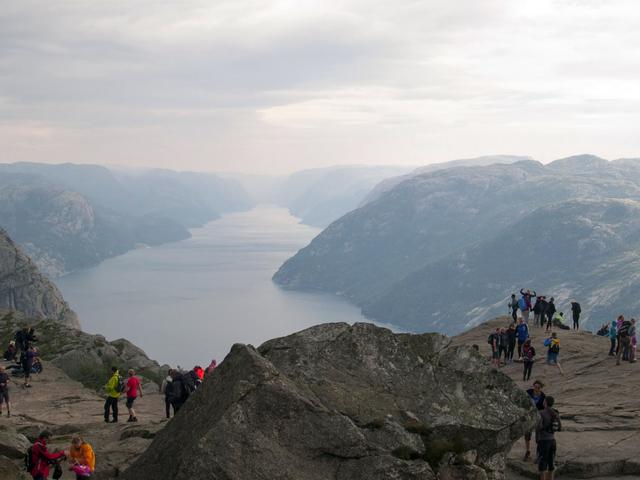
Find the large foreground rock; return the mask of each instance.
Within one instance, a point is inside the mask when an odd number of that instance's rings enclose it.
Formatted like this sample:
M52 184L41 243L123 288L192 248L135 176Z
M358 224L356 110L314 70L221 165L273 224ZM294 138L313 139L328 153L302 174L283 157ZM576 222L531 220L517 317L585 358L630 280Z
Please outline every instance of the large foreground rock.
M492 465L534 421L535 413L526 395L506 376L493 370L472 347L452 347L448 338L435 334L414 335L399 334L368 324L325 324L263 344L259 349L236 344L223 363L187 403L183 409L157 436L150 447L124 474L125 479L151 478L230 479L354 480L361 479L434 479L442 465L442 478L466 478L458 473L472 471L476 478L501 478Z

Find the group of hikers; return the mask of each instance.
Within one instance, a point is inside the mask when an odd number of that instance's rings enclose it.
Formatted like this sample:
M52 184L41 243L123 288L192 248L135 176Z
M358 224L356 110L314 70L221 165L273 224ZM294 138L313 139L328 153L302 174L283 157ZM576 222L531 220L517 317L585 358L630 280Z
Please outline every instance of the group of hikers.
M520 311L520 316L527 325L529 322L530 313L533 312L534 325L542 327L546 325L546 331L550 331L554 326L563 329L569 330L571 327L565 324L564 312L558 311L555 304L555 297L550 297L548 301L546 295L537 295L535 291L520 289L520 299L516 298L516 294L512 293L508 305L508 310L512 317L514 322L518 322L518 311ZM578 330L581 311L581 306L576 300L570 300L573 322L573 329Z
M57 479L61 478L63 474L62 465L63 461L69 461L69 470L76 474L76 480L85 480L91 477L95 469L95 456L94 451L91 445L83 440L78 434L71 437L71 444L67 453L63 450L59 451L50 452L47 445L52 437L52 433L47 430L43 430L38 436L34 443L28 450L25 456L25 468L30 474L34 480L45 480L49 478L50 470L53 470L52 478Z
M636 320L633 318L627 321L623 315L619 315L617 319L611 321L611 324L605 324L598 330L597 335L602 336L609 337L610 343L609 356L616 356L616 364L620 366L621 360L636 363L637 339Z

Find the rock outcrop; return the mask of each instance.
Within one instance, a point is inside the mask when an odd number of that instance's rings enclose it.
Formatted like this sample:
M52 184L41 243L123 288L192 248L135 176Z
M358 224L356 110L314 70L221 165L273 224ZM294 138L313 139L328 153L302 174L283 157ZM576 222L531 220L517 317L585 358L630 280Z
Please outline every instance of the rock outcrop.
M65 301L56 286L41 274L33 262L8 236L4 231L0 230L0 309L19 311L29 317L39 319L49 319L74 328L80 328L79 320L76 315Z
M324 324L289 336L267 342L257 349L244 345L235 345L223 363L191 398L176 417L158 434L150 447L124 474L125 479L150 478L231 479L368 479L495 479L504 478L501 468L504 455L535 419L535 413L527 396L506 376L491 369L474 348L452 345L450 340L438 334L411 335L399 334L368 324Z

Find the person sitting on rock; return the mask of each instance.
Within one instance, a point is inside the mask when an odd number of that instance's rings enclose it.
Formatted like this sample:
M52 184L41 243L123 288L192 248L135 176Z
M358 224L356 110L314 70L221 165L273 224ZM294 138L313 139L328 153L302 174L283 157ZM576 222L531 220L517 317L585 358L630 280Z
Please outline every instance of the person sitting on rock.
M65 451L50 452L48 451L47 444L52 437L52 432L45 430L41 432L31 448L31 455L29 459L29 472L34 480L44 480L48 479L49 472L51 464L57 464L66 458Z
M554 315L553 322L553 326L564 330L569 330L570 328L569 326L564 323L564 313L562 312L558 312Z
M10 411L11 405L10 407L9 386L10 379L4 366L0 366L0 416L2 413L2 404L6 402L7 412L7 417L11 417Z
M522 354L524 368L523 375L523 381L529 380L531 375L532 371L533 364L535 360L536 351L531 342L530 338L525 341L525 342L522 348Z
M128 422L136 422L138 421L133 405L136 400L138 396L142 399L143 394L140 380L135 376L135 371L132 369L128 369L128 375L129 377L127 381L126 388L126 394L127 398L126 405L129 413L129 417Z
M605 323L604 323L597 332L596 335L599 336L607 337L609 334L609 325Z
M557 446L555 438L555 432L561 431L562 427L559 412L553 408L555 402L553 396L546 396L544 400L544 408L539 412L539 416L536 428L536 439L538 447L538 469L541 480L554 480L555 460Z
M93 449L90 444L86 442L78 435L74 435L71 440L71 444L69 452L69 456L71 460L71 464L69 470L73 471L76 475L76 480L84 480L90 478L95 470L95 454Z
M533 384L533 387L526 391L537 410L540 411L544 409L545 394L542 389L544 388L544 384L540 380L536 380ZM530 431L526 432L524 437L525 441L526 453L525 451L524 461L530 460L531 456L530 446L533 432L531 429Z
M17 350L16 346L15 341L11 341L8 346L6 351L5 351L3 356L5 360L14 362L17 361Z

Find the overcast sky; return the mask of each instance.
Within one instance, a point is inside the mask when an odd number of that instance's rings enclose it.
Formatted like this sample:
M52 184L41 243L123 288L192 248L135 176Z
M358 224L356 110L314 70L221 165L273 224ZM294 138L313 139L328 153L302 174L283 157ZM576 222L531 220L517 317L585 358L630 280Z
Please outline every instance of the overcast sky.
M635 0L415 0L271 1L249 0L145 0L63 1L0 0L0 161L78 162L222 171L279 172L334 164L424 164L457 158L500 153L527 154L544 161L586 151L610 158L640 155L640 3Z

